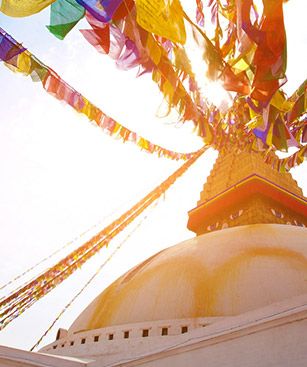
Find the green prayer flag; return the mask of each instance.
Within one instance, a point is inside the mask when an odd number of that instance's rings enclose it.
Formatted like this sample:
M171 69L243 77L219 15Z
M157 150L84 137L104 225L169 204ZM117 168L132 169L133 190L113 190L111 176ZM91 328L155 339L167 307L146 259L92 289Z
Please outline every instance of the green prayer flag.
M51 5L50 21L50 25L47 27L50 32L58 38L62 40L80 20L84 17L85 11L84 7L80 5L74 0L58 0Z

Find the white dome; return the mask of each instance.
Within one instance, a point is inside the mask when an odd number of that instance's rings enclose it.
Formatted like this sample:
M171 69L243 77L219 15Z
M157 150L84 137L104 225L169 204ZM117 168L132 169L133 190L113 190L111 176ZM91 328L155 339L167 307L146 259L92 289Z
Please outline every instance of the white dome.
M288 225L268 224L256 224L226 229L199 236L162 251L143 262L122 276L101 293L81 314L72 325L69 331L74 332L124 324L148 321L217 316L231 316L268 305L307 292L307 229Z

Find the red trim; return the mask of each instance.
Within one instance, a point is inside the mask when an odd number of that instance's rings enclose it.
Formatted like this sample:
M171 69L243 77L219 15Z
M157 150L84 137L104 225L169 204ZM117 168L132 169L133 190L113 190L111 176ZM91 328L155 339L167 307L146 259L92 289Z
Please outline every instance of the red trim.
M188 230L196 231L203 222L205 217L213 216L235 204L237 204L257 193L276 201L303 216L307 216L307 200L302 197L300 197L260 176L256 175L252 175L236 184L225 191L204 203L189 211Z

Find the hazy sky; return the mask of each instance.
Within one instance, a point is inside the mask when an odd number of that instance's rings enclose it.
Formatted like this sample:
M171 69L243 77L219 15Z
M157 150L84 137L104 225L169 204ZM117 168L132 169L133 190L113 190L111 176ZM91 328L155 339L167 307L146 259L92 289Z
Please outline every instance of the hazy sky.
M1 253L0 284L4 283L97 223L96 230L102 228L131 204L140 198L182 164L144 153L132 145L124 144L107 136L82 116L46 93L39 83L33 83L31 79L13 73L1 64L0 69L1 100L0 131L0 223ZM0 14L0 26L20 42L42 61L53 68L65 80L108 114L129 128L168 148L183 151L193 151L201 146L201 142L191 131L189 126L175 127L176 115L160 120L156 116L162 97L148 75L136 80L135 71L123 72L116 69L112 61L106 56L98 54L95 49L84 40L78 29L73 30L64 41L60 41L50 34L44 26L48 23L49 9L37 15L23 19L13 19ZM216 153L210 152L204 156L178 181L150 214L149 218L105 268L93 284L79 299L60 321L43 343L53 341L58 327L68 327L89 302L107 285L130 267L163 248L193 236L186 228L187 211L195 206L206 177L212 166ZM109 248L104 250L59 287L32 307L0 333L0 343L27 349L33 345L49 325L57 314L90 276L118 243L119 238ZM285 5L289 57L286 90L289 94L306 78L307 34L304 26L305 0L292 0ZM307 191L307 179L305 170L301 167L293 172L301 187ZM37 270L42 270L89 237L83 238ZM79 28L85 28L87 23L83 22Z

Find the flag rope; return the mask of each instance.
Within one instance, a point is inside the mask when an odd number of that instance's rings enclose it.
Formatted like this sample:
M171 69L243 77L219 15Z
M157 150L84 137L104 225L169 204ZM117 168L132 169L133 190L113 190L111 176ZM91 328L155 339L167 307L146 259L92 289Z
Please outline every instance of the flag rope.
M62 316L67 310L75 301L86 289L99 274L103 269L111 260L123 246L128 240L142 225L146 220L150 214L146 214L139 222L115 248L111 254L107 258L98 268L95 272L86 282L82 287L65 306L58 314L46 330L38 340L32 347L29 351L32 351L39 346L42 341L48 334L54 326ZM148 209L154 210L157 206L159 201L158 200Z
M32 78L35 82L40 81L46 91L58 99L69 105L78 112L86 115L89 120L92 121L107 134L120 139L124 142L128 141L133 143L143 150L149 153L155 153L159 156L162 156L174 160L187 160L197 152L182 153L166 149L154 143L132 131L119 123L105 113L67 83L52 69L37 58L0 27L0 48L2 51L0 54L0 61L4 61L10 70L21 73Z
M20 289L13 292L0 302L0 330L4 329L7 325L45 295L66 279L84 264L88 260L97 253L105 246L119 233L124 229L149 206L162 195L166 192L166 191L205 151L208 147L203 147L177 170L136 204L84 244L73 251L60 261Z

